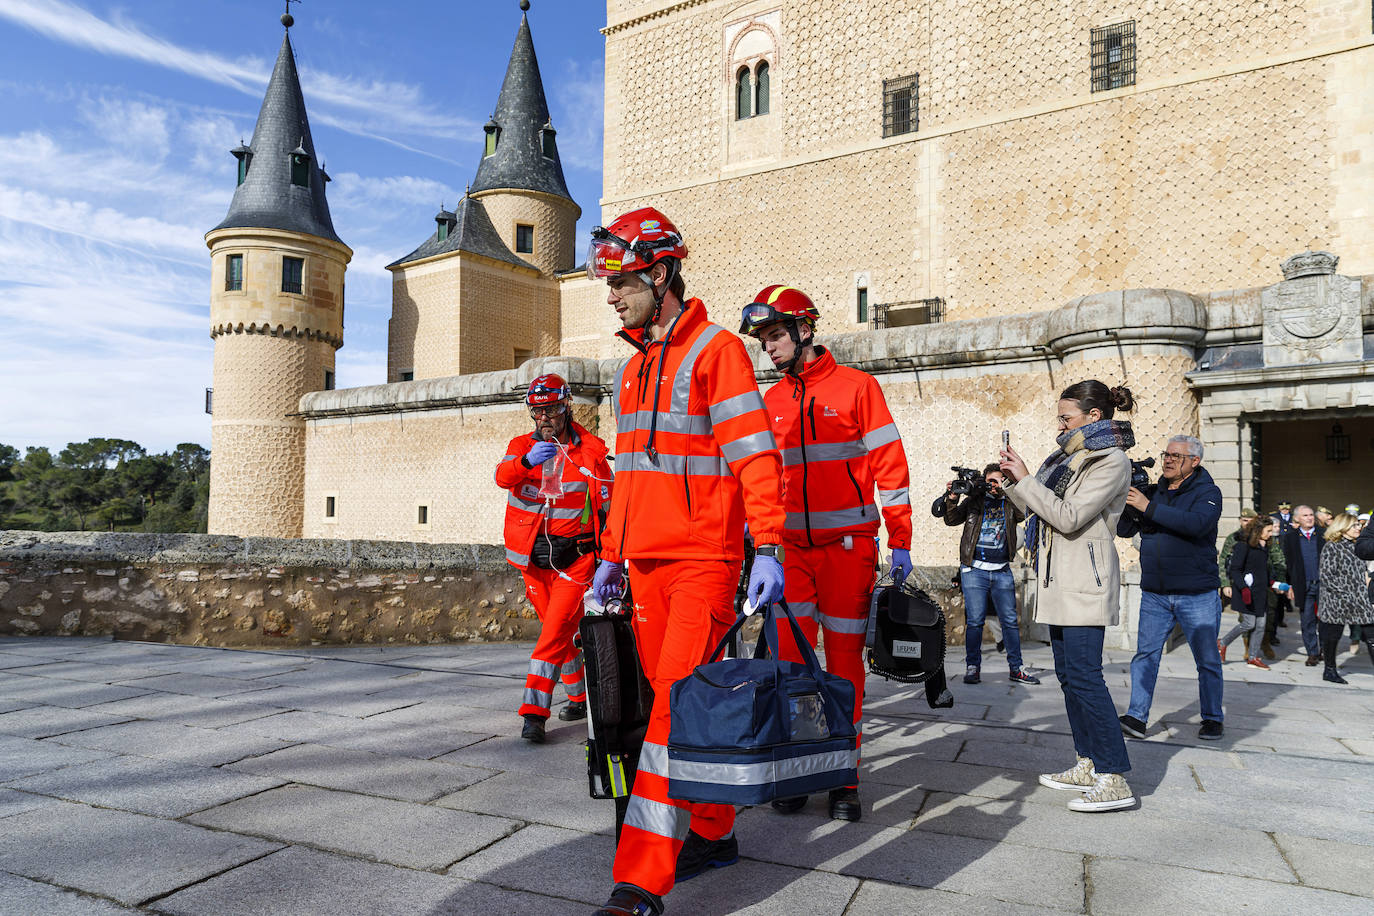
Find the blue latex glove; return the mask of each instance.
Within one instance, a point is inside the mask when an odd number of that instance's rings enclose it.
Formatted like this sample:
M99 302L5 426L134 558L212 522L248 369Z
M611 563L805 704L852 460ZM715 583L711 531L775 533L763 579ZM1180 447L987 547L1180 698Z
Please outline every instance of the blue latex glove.
M621 565L613 562L602 560L596 571L593 582L593 594L598 603L604 606L611 600L619 597L623 591L623 569Z
M524 458L531 467L539 466L554 456L558 451L558 446L554 442L541 440L534 445Z
M756 608L761 609L769 607L782 599L784 592L784 573L782 564L773 557L756 555L751 568L747 593L750 602Z
M906 577L912 572L913 568L909 550L897 548L892 548L892 564L890 573L895 584L900 586Z

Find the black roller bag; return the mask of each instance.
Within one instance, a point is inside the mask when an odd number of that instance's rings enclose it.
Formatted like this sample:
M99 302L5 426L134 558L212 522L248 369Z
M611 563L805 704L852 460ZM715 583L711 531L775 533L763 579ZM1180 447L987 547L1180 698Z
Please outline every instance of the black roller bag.
M653 692L640 664L629 615L620 609L632 607L627 598L626 603L612 602L606 614L584 616L579 625L579 642L583 651L588 697L588 737L586 748L590 796L595 798L616 800L616 824L618 836L632 789L640 752L649 722L653 700Z

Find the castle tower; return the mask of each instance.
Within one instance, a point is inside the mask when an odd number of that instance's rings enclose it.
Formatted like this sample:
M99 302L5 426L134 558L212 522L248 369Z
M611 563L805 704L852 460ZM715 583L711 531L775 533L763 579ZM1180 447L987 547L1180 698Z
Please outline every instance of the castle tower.
M469 191L473 198L482 203L499 234L512 252L547 275L575 267L575 224L582 211L568 193L527 16L523 13L494 114L485 126L483 157ZM520 5L527 11L528 0Z
M305 445L304 421L294 416L303 394L334 387L335 350L342 346L345 268L353 252L335 234L326 199L327 175L316 157L288 32L283 40L249 146L236 147L238 184L226 218L205 236L212 258L211 335L214 340L211 472L208 531L245 536L299 537L302 531ZM293 21L288 14L281 19L288 30Z

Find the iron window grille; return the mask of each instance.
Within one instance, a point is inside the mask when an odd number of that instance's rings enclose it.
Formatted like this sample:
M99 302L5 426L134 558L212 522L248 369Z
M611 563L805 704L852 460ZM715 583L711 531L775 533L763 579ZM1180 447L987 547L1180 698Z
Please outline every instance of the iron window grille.
M282 292L296 294L301 294L303 290L303 258L283 257L282 268Z
M1132 20L1091 30L1091 92L1111 90L1136 84L1136 45L1135 22Z
M883 81L883 137L889 137L914 132L919 129L919 74L912 75Z
M882 329L897 326L904 326L939 323L943 320L946 303L943 297L926 298L888 303L877 303L872 306L874 329ZM894 311L902 313L900 322L894 324L890 313Z

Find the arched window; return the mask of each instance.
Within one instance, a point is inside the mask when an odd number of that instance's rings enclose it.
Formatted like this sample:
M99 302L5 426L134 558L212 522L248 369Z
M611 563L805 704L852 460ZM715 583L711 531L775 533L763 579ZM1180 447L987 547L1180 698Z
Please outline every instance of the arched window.
M765 115L769 113L769 74L770 68L767 61L763 61L758 65L755 76L756 89L755 93L756 101L753 112L757 115Z
M737 106L736 119L745 119L752 116L752 106L753 98L751 74L747 67L741 67L737 73L736 82L736 98Z

